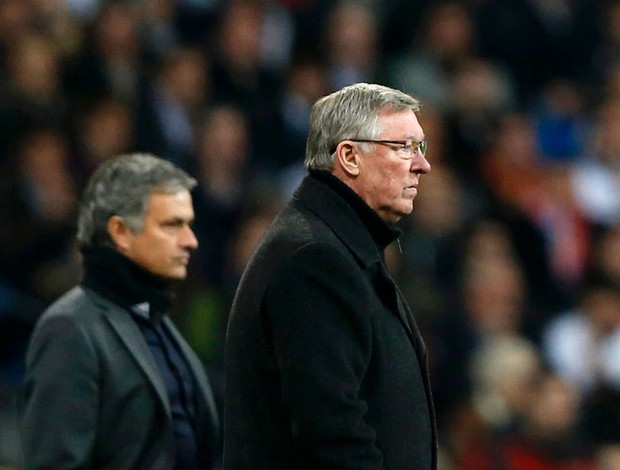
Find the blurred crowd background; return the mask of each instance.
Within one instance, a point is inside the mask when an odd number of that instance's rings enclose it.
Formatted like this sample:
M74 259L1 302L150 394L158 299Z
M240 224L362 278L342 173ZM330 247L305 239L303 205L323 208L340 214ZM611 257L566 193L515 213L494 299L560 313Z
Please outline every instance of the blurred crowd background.
M411 303L429 348L441 443L441 470L611 470L620 468L620 1L601 0L385 0L346 2L326 0L0 0L0 467L18 467L17 397L24 371L24 354L33 325L45 306L80 280L80 256L74 244L76 205L87 178L101 162L125 152L148 151L181 165L200 181L194 196L197 235L201 244L192 261L190 279L180 288L174 319L206 365L221 400L222 350L228 311L239 276L261 234L304 175L302 163L310 108L315 99L351 83L365 81L397 87L418 97L424 105L419 117L428 138L432 174L423 178L412 216L402 221L401 251L392 246L388 253L389 268Z

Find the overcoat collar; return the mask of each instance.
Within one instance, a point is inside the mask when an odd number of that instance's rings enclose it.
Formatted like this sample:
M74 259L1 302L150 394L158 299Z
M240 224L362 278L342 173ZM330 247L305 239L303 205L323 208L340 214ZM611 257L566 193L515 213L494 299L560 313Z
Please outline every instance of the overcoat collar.
M352 252L357 258L364 269L377 262L381 262L383 258L382 249L397 238L400 234L400 230L384 223L384 231L381 235L382 242L375 240L370 231L356 210L339 192L343 190L334 188L322 181L326 176L311 174L305 178L293 197L297 201L302 203L325 222ZM352 192L350 197L358 198L361 205L365 203L346 186L344 190ZM369 211L373 211L369 207L365 207Z
M373 238L369 229L353 206L331 187L312 174L305 178L299 188L294 195L294 199L302 203L326 223L342 241L359 261L362 269L370 271L377 269L379 275L376 279L376 283L387 285L387 289L380 289L382 297L388 302L392 311L397 315L408 335L421 357L425 357L426 353L422 339L412 314L402 294L386 269L381 250L377 240ZM402 232L398 229L386 225L382 238L387 242L386 234L391 232L394 239Z

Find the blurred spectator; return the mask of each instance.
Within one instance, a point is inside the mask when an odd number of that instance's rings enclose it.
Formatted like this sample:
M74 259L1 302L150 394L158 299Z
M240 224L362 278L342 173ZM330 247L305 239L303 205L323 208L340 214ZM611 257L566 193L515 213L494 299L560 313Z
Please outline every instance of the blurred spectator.
M145 95L137 110L136 125L136 147L143 151L152 152L186 168L191 166L190 157L195 140L194 131L197 119L207 106L210 93L207 59L199 49L185 47L170 51L162 60L159 72L145 92Z
M533 398L535 385L541 374L541 361L533 344L522 337L513 335L490 338L483 341L475 353L465 362L466 372L471 381L471 390L445 419L443 424L446 437L445 447L456 468L462 469L471 468L484 469L475 465L481 464L489 450L502 439L514 433L531 403ZM487 462L488 469L503 468L502 466L489 467Z
M480 156L487 152L492 144L502 117L515 108L516 94L513 86L511 77L494 63L476 58L463 58L455 67L449 91L452 105L447 116L447 121L453 145L459 152L451 163L461 174L466 175L470 174L478 169Z
M596 273L586 278L579 301L575 308L558 315L547 324L543 336L543 350L551 366L567 381L572 384L585 396L593 392L603 384L620 392L620 284L604 275Z
M487 428L496 435L513 432L531 406L534 395L534 385L539 380L541 373L541 361L535 346L530 342L519 336L500 336L483 343L473 356L470 365L470 373L473 378L472 395L472 405Z
M201 247L195 255L196 263L199 267L201 276L218 289L222 287L223 271L227 254L226 247L238 225L245 205L250 201L252 186L248 181L252 153L248 123L245 115L236 106L222 105L210 109L198 130L195 161L195 174L199 182L195 197L195 202L197 217L195 231Z
M272 150L271 166L278 170L293 166L302 166L305 152L305 144L307 136L311 106L319 98L327 94L329 89L326 69L316 60L303 58L293 62L285 78L285 83L278 104L278 111L279 141L277 147ZM290 187L296 187L296 184L291 182Z
M570 385L551 373L545 373L538 377L521 377L511 384L520 387L527 383L527 389L513 388L514 396L521 404L518 425L512 432L506 434L496 433L490 435L484 442L473 442L460 459L461 470L491 470L499 468L511 470L531 470L536 469L547 470L595 470L595 460L593 450L579 431L579 422L581 411L581 403L577 391ZM503 371L496 369L495 374L501 376ZM503 364L509 368L509 363Z
M620 221L620 99L612 99L602 102L596 110L594 121L593 139L585 149L584 160L575 163L572 172L572 190L577 204L584 216L594 223L604 225L614 224Z
M4 222L0 225L0 464L18 465L20 457L16 392L21 385L25 366L25 353L31 331L38 316L54 297L65 292L80 276L78 258L72 242L74 227L73 221L76 201L75 187L68 169L68 143L62 134L54 128L45 128L38 130L34 129L23 135L14 155L15 165L4 176L0 198L0 216Z
M425 178L415 202L415 217L400 225L404 230L401 240L403 253L396 258L400 260L394 273L406 297L410 300L413 311L425 313L419 317L418 323L422 331L426 329L424 323L432 323L432 317L443 313L456 301L458 290L458 257L462 233L472 214L468 211L465 190L455 173L448 168L434 167L433 172ZM434 155L429 149L429 155Z
M38 131L31 131L20 143L17 155L18 161L13 178L9 183L12 190L5 202L5 215L11 223L2 225L2 270L14 287L33 294L46 301L63 292L75 278L75 272L72 268L74 262L71 241L74 228L73 222L76 204L75 187L69 171L68 144L65 138L54 129L45 129ZM64 272L58 268L65 265Z
M519 251L529 278L529 286L534 297L556 306L562 300L557 297L568 295L580 280L587 260L590 229L588 222L577 208L570 183L570 172L568 167L544 162L538 146L532 121L522 114L509 114L503 118L494 144L481 160L481 169L484 180L490 191L490 197L507 211L522 219L521 226L528 227L529 233L538 233L538 240L528 248L520 244ZM518 232L513 226L513 233L518 236ZM527 241L520 237L521 242Z
M509 68L515 76L520 106L527 108L541 87L549 80L558 76L569 76L572 66L579 67L579 63L571 61L571 54L574 50L573 43L578 43L577 35L572 32L581 12L574 5L580 3L563 0L542 0L538 1L518 0L482 0L474 3L475 28L479 42L479 49L482 56ZM579 40L587 40L582 33Z
M454 148L458 150L448 162L464 176L476 171L480 154L487 150L501 116L516 106L516 91L509 71L496 62L487 61L478 56L476 34L471 14L466 3L449 1L434 2L427 12L418 35L414 38L409 51L403 52L388 60L385 80L390 84L401 87L419 97L426 106L430 106L445 115L446 128Z
M155 60L160 60L169 55L176 49L181 48L181 35L176 26L176 12L177 0L138 0L135 2L139 5L141 29L144 33L145 39L145 48L149 57Z
M378 58L378 35L376 19L371 8L362 2L349 2L345 1L336 3L327 17L323 35L322 53L327 69L330 91L336 90L353 83L373 81Z
M139 11L135 3L121 0L112 0L107 2L103 2L94 19L80 54L74 58L68 72L68 82L71 99L78 105L82 105L96 96L107 95L133 103L138 98L140 89L145 83L147 71L144 55L144 39L140 32Z
M525 323L528 319L524 310L527 306L527 290L525 289L524 276L508 231L508 227L500 222L491 220L480 220L471 232L463 253L461 269L461 283L463 307L473 332L481 337L518 334L524 331Z
M595 443L606 446L620 442L620 371L617 366L620 356L620 311L618 304L620 293L620 233L617 227L610 227L602 230L593 241L593 250L590 265L591 275L585 278L580 301L571 309L562 312L550 321L546 328L545 350L550 362L566 379L575 383L584 396L584 429Z
M0 160L7 158L6 154L12 144L33 127L51 125L62 126L67 118L67 103L63 94L61 78L61 58L51 38L34 32L25 32L21 35L16 37L10 47L6 60L7 72L3 99L0 105Z
M492 145L481 159L480 166L481 174L493 195L506 204L517 208L524 213L530 213L543 197L542 176L539 170L541 158L533 125L526 115L518 113L507 113L502 118Z
M259 3L245 0L233 0L225 4L220 17L213 43L212 76L213 98L214 102L233 102L249 117L249 127L255 161L268 167L273 143L272 136L276 134L276 112L278 92L281 86L280 77L262 63L261 50L262 26L266 12L264 6Z
M602 445L599 449L597 455L597 463L596 470L614 470L620 467L620 443L610 443L612 444Z
M571 182L571 168L562 164L552 164L541 168L540 172L544 178L543 188L545 195L534 210L533 216L534 220L544 233L549 245L550 268L557 285L568 295L579 286L584 276L590 248L591 225L576 203Z
M278 0L260 0L264 5L264 13L261 30L261 42L260 46L261 58L263 65L268 69L279 74L286 71L290 64L293 52L293 48L295 37L295 26L293 17L282 1Z
M420 31L412 30L416 35L410 38L410 49L396 56L388 62L385 80L388 85L394 86L416 96L426 105L443 112L450 110L454 104L451 100L451 91L455 72L461 60L472 55L475 49L475 31L470 14L465 4L453 1L441 1L434 3L426 13Z
M6 54L6 51L16 39L27 31L31 30L35 16L35 1L31 0L5 0L0 3L0 50L3 55Z
M496 220L480 220L474 223L458 256L459 288L457 299L435 319L429 342L431 360L434 397L439 419L450 414L471 391L471 383L468 373L469 361L481 345L494 338L532 335L532 325L536 320L528 309L527 298L528 293L524 279L524 274L520 266L506 225Z
M78 19L72 10L70 3L77 0L34 0L33 4L36 10L35 14L31 16L36 28L41 31L43 31L53 39L65 58L73 57L79 50L83 37L84 32Z
M126 153L133 148L134 138L134 123L133 108L123 101L115 98L102 96L99 100L84 110L81 114L75 113L73 150L72 167L80 187L82 187L95 168L105 161L121 154Z
M537 385L535 395L527 407L521 432L509 442L506 454L512 468L523 469L544 467L563 470L587 470L594 469L593 451L586 437L582 433L580 427L582 411L582 404L577 389L554 374L550 373L544 375Z
M620 225L615 225L605 228L597 233L595 238L592 239L593 248L590 261L590 269L599 271L615 283L620 285Z
M533 111L533 124L536 128L537 140L542 156L547 160L563 162L572 160L582 157L588 137L589 121L585 115L583 107L583 95L574 83L564 80L556 80L547 84L542 90L539 102L535 104Z

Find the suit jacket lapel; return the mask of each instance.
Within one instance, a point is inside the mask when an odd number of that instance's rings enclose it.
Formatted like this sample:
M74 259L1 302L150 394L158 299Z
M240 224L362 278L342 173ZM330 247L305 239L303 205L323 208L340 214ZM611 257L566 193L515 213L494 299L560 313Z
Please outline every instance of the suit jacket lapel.
M120 338L123 344L142 370L158 396L164 407L167 415L171 416L170 406L163 380L146 342L139 328L128 312L110 303L107 309L105 317L111 325Z

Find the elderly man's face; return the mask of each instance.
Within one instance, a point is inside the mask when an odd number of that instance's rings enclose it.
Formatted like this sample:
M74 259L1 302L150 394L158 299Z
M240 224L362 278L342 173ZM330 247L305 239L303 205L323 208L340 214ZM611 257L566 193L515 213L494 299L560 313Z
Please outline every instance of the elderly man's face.
M369 151L365 152L360 148L362 155L360 162L360 172L353 188L364 201L379 214L381 218L390 223L394 223L402 217L411 213L413 209L413 201L417 193L420 175L430 173L431 167L425 156L418 153L409 159L403 158L403 153L395 146L375 144L370 144ZM393 113L381 113L378 120L381 131L375 140L392 140L397 141L409 139L418 142L424 139L424 133L416 115L413 111L406 110Z

